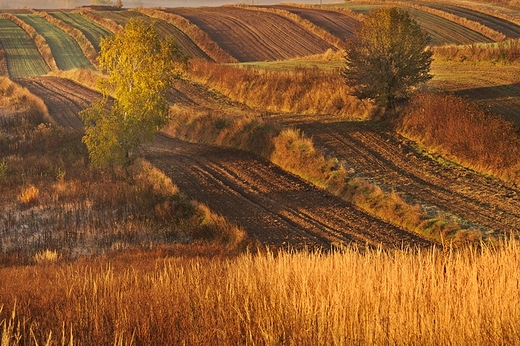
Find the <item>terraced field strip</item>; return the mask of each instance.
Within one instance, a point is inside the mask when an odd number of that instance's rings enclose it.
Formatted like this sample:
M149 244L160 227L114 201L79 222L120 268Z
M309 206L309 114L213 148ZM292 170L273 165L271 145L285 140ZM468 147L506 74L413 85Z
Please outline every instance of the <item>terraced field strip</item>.
M354 176L358 176L400 193L429 210L439 210L452 213L459 222L466 222L468 226L480 228L484 231L488 229L506 233L520 230L520 190L517 186L483 176L464 169L444 165L416 151L413 144L393 133L383 131L368 124L347 122L339 120L326 121L322 119L301 117L285 118L285 123L299 128L314 139L316 145L346 164Z
M409 12L412 17L419 23L424 30L428 32L432 40L431 44L435 45L450 44L469 44L479 42L494 42L493 40L477 32L462 25L445 18L443 18L434 14L410 7L401 7ZM347 8L359 13L367 14L368 12L382 6L380 5L353 3L348 3L333 5L342 8Z
M320 9L316 9L285 5L274 5L273 8L284 10L295 14L307 20L316 25L325 29L337 37L343 40L352 36L356 28L359 27L360 23L357 19L335 11Z
M24 30L10 20L5 18L0 18L0 42L6 54L7 66L8 71L11 78L19 78L36 76L40 75L44 75L50 72L50 69L39 52L34 42Z
M103 18L109 19L113 21L119 25L124 27L129 20L133 18L142 19L140 20L147 21L148 16L144 14L137 11L121 10L112 10L108 11L91 11L95 14Z
M427 3L426 6L436 9L441 10L466 19L477 22L501 33L510 38L520 38L520 26L504 19L470 9L456 6L451 4Z
M475 31L449 20L430 13L425 12L414 8L404 7L403 9L409 12L409 13L421 26L424 30L428 32L432 40L431 44L435 45L452 44L490 43L495 41Z
M58 11L56 12L50 12L51 15L76 28L82 32L93 45L95 49L99 52L100 48L99 44L102 37L110 36L113 34L109 30L89 19L80 14L81 13L71 12Z
M313 248L320 247L329 248L333 245L350 244L391 247L400 247L404 245L429 246L431 242L419 236L402 230L358 210L341 200L266 161L242 151L189 143L159 133L155 141L144 147L146 157L155 165L166 173L181 190L231 221L241 226L251 235L265 244L280 247ZM53 77L16 80L45 101L51 116L59 125L81 129L77 122L77 112L99 97L98 93L70 81Z
M232 7L172 8L167 11L184 17L207 33L215 42L237 60L242 62L283 60L301 56L306 56L321 53L333 47L321 39L290 20L284 17L275 14Z
M45 38L50 47L58 68L62 70L68 70L78 68L93 68L76 41L69 35L49 22L39 15L22 14L16 16L33 27L37 32Z

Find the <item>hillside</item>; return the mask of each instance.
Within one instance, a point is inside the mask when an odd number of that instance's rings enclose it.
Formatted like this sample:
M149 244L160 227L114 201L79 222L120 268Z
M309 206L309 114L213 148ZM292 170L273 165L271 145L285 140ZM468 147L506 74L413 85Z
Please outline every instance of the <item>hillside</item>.
M333 6L302 6L291 4L260 6L235 6L125 10L104 8L85 8L73 11L50 10L51 15L80 30L97 50L102 37L118 31L133 17L155 24L162 36L173 35L181 48L189 57L212 62L241 62L258 63L256 71L233 67L225 73L240 75L250 70L248 85L260 85L260 77L272 84L264 92L281 87L278 101L268 107L248 103L252 97L239 100L231 91L239 82L217 82L191 71L169 96L179 113L219 116L214 131L224 131L230 118L257 117L252 126L267 127L272 122L280 128L289 127L313 138L316 148L348 172L349 189L361 182L382 193L382 200L397 200L415 213L412 222L391 207L360 200L360 196L332 191L324 192L305 177L288 173L262 158L233 149L215 148L206 144L239 145L175 134L177 130L162 134L143 152L150 161L177 184L181 190L247 231L249 235L267 245L303 247L329 247L333 244L369 244L373 246L425 245L439 240L439 233L461 230L482 238L520 229L519 189L515 184L484 176L461 166L448 164L376 122L358 123L336 116L350 112L369 118L371 110L341 94L330 100L308 94L312 83L320 83L325 93L343 83L334 68L341 65L337 53L343 41L351 36L367 11L377 6L373 3L350 2ZM55 124L81 132L82 124L77 114L100 97L98 93L70 80L45 75L50 71L49 58L43 59L42 47L48 46L59 70L66 71L89 65L73 38L40 15L27 10L12 11L25 25L8 18L1 18L0 42L5 53L0 55L11 78L44 101L47 111ZM433 45L448 47L471 44L487 44L506 39L515 39L519 33L513 11L505 11L499 16L492 13L500 7L482 9L477 6L441 6L436 3L419 3L399 2L431 35ZM470 97L500 113L507 119L518 122L517 67L464 65L459 61L434 62L435 79L428 85L430 89L451 91ZM305 99L309 102L329 102L328 111L318 114L282 111L283 107ZM302 84L291 100L283 100L284 93L290 94L294 81ZM206 143L189 144L169 136L176 136ZM31 29L46 39L44 43L30 36ZM321 57L320 68L313 68L312 56ZM289 72L282 72L270 67L285 64Z

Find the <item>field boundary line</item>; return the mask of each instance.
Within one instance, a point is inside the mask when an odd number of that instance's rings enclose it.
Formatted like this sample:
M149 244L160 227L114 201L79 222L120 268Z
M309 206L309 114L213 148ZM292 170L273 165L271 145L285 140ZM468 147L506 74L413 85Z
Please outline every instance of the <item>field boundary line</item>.
M24 30L33 40L38 50L45 61L51 70L54 71L58 70L57 65L51 50L46 40L42 35L38 34L34 28L19 18L14 15L10 13L0 13L0 17L6 18L10 20Z

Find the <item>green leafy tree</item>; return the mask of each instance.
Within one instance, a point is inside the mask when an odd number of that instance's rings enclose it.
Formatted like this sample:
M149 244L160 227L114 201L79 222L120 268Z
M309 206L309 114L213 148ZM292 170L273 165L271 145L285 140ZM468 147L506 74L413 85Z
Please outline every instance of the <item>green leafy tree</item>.
M137 20L130 20L126 26L124 33L102 39L100 46L99 66L107 75L107 79L101 79L99 84L104 99L80 113L85 126L85 133L83 140L87 147L91 161L95 166L122 165L128 161L129 152L145 142L153 140L155 133L167 123L169 104L167 98L167 92L175 78L179 79L185 60L172 39L161 40L153 25Z
M408 12L397 8L382 8L370 12L366 19L354 36L347 44L346 55L346 64L343 74L346 84L352 88L352 94L361 99L372 99L377 105L393 109L397 100L406 99L413 88L433 77L429 73L432 59L432 52L428 49L429 37L416 21L409 16Z

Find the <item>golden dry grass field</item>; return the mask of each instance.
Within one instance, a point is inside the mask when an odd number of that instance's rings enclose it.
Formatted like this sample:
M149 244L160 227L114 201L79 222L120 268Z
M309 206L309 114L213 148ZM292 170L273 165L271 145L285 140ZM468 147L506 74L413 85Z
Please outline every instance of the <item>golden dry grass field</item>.
M351 1L330 5L223 6L219 7L127 9L94 7L44 12L28 9L5 11L1 19L0 43L0 325L0 345L410 345L517 345L520 341L518 329L520 293L518 232L520 228L520 117L520 9L515 2ZM171 121L152 142L140 147L128 168L99 170L90 166L82 140L83 124L77 113L101 97L95 86L100 71L72 68L81 54L98 55L101 36L121 31L131 17L155 23L161 36L173 35L189 59L188 70L169 92ZM343 46L369 10L386 4L407 9L432 37L434 78L421 88L393 121L388 121L379 107L351 96L341 76L344 60ZM72 57L67 49L76 39Z

